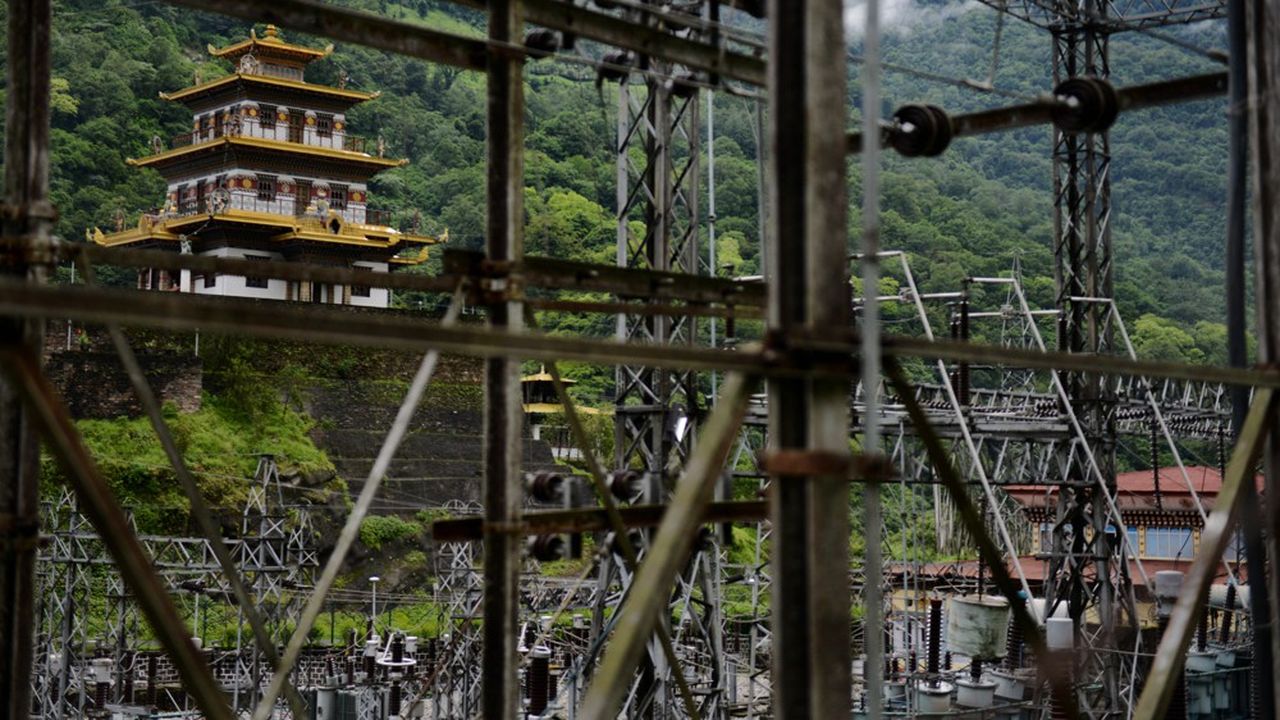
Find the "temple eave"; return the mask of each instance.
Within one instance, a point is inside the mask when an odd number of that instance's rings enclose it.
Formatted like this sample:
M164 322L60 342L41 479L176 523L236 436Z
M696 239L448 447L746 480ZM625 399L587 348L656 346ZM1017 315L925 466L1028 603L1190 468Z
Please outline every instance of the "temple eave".
M325 85L312 84L300 81L261 75L242 73L233 74L170 93L159 92L160 99L171 101L185 101L201 95L238 85L260 85L295 91L305 94L319 95L349 101L354 104L377 98L381 93L351 90Z
M407 159L379 157L360 152L320 147L298 143L239 136L224 136L198 143L168 150L140 158L128 158L125 162L134 167L155 167L225 145L244 148L256 149L305 157L318 157L338 160L378 171L402 166L408 163Z

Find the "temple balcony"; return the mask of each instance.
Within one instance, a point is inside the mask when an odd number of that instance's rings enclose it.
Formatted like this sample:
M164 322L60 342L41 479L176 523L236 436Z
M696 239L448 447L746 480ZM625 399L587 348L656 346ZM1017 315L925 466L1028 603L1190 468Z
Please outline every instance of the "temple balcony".
M218 141L224 138L256 138L297 144L312 147L364 154L373 157L384 157L386 147L379 147L378 140L352 135L344 131L323 133L308 127L298 131L287 125L263 125L257 122L246 122L237 126L212 127L178 134L172 137L166 148L161 143L153 143L151 157L171 151Z

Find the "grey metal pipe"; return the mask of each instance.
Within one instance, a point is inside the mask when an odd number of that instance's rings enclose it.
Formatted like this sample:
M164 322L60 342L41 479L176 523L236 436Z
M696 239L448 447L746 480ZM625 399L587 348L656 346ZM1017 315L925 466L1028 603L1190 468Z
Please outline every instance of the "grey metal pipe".
M880 145L871 142L862 151L862 264L863 301L860 321L862 362L862 385L864 409L863 455L879 454L881 444L879 387L881 366L880 307L877 299L880 277L879 257L880 247ZM865 567L866 581L863 593L864 613L865 678L868 718L879 720L883 711L883 682L884 634L882 580L883 567L881 541L883 522L879 482L868 482L863 485L864 501ZM862 74L862 99L863 133L868 136L875 133L880 124L880 21L878 0L867 0L864 34L864 62Z

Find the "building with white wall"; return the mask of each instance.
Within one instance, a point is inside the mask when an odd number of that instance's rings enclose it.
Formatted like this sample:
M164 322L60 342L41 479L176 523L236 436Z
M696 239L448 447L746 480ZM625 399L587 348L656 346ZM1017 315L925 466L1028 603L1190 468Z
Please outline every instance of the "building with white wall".
M161 96L184 104L192 111L192 128L167 144L156 138L152 154L129 164L157 169L167 181L167 197L161 210L143 214L137 226L108 234L95 230L92 238L101 245L158 248L215 256L333 265L383 272L424 261L427 247L439 239L395 229L386 213L369 208L368 179L407 161L385 157L384 144L349 135L345 112L378 94L305 82L306 66L329 55L333 46L320 50L285 42L273 25L265 33L221 49L209 47L210 53L235 65L235 73ZM172 276L166 271L142 270L138 278L138 288L228 296L387 308L390 298L387 289L368 286L294 282L268 278L219 275Z

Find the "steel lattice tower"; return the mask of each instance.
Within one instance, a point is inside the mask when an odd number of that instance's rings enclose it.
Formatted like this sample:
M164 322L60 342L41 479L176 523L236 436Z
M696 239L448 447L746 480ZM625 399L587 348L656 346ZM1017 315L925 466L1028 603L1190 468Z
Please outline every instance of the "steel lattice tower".
M1101 626L1093 645L1103 652L1095 653L1107 711L1121 711L1124 704L1117 652L1116 624L1121 611L1134 623L1131 582L1123 539L1116 537L1103 497L1115 495L1117 429L1115 384L1081 373L1065 373L1068 398L1084 432L1092 461L1083 465L1064 458L1057 465L1067 470L1059 494L1053 556L1045 588L1050 607L1065 602L1078 630L1090 609L1096 608ZM1053 149L1054 250L1059 349L1077 353L1110 354L1116 352L1109 302L1114 298L1110 140L1107 131L1073 133L1054 128ZM1014 3L984 0L987 5L1050 31L1053 45L1053 76L1055 85L1077 77L1110 78L1109 40L1114 33L1225 17L1226 2L1172 2L1085 0L1024 0ZM1073 452L1068 443L1059 452Z
M630 73L619 84L617 112L617 263L619 267L696 275L704 271L699 255L701 171L700 94L695 85L679 81L690 76L674 64L641 55L633 61L643 80L632 85ZM648 502L663 502L695 440L697 421L701 414L696 373L622 364L617 368L615 406L615 468L645 470ZM725 689L718 584L718 549L694 553L672 599L672 611L684 620L669 631L674 641L700 648L697 659L690 655L683 671L689 682L709 691L710 702L703 704L702 713L714 712ZM679 705L672 671L659 642L650 642L648 657L636 679L633 703L627 707L632 716L665 717ZM699 329L694 317L661 315L618 315L617 335L620 340L653 344L694 344ZM679 12L701 17L704 3L696 0L650 13L639 9L629 13L633 21L667 31L677 31L663 23L662 12ZM631 577L614 557L601 562L598 602L608 603L610 585L627 586ZM599 607L594 625L601 631Z

